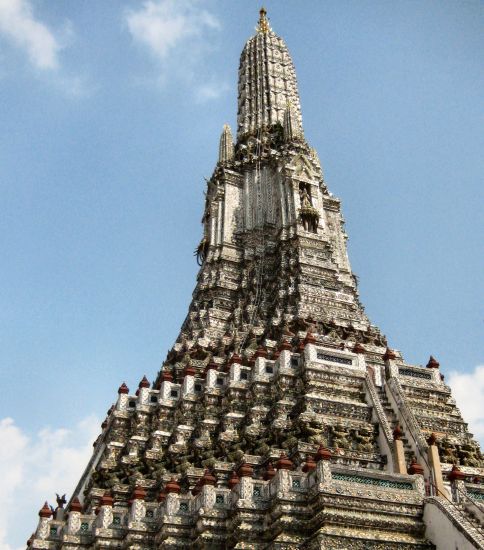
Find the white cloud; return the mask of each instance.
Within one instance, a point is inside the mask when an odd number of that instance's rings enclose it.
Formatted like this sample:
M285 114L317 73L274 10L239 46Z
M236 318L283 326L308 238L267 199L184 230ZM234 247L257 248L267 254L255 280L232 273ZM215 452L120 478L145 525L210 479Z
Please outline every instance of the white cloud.
M188 0L161 0L157 2L150 0L145 2L139 11L127 10L125 16L129 31L136 40L147 46L152 53L161 60L165 59L173 48L190 38L202 36L207 29L217 29L220 25L217 19L205 10L197 8L195 2Z
M217 97L227 89L226 85L213 85L213 79L207 79L207 72L203 62L204 56L211 48L213 32L219 30L221 26L219 20L205 9L199 8L197 0L146 0L138 10L126 10L124 15L125 23L134 40L146 48L159 64L160 74L157 79L157 84L166 84L169 75L171 80L183 81L194 89L197 100L203 101Z
M54 85L68 96L75 98L79 98L90 97L97 91L99 87L91 81L90 77L83 75L58 75L56 79L53 82Z
M230 88L226 83L211 82L209 83L203 84L197 87L195 94L197 101L202 102L220 97L223 94Z
M13 419L7 418L0 420L0 471L4 474L0 478L0 508L3 512L0 516L0 550L12 550L25 547L25 542L35 529L38 518L37 513L46 499L55 504L55 493L72 493L92 453L92 443L100 431L99 420L91 415L78 423L73 429L45 427L33 437L29 437L15 423Z
M32 64L37 68L44 70L52 70L59 68L59 53L62 47L58 39L48 27L34 17L33 9L31 1L27 0L0 0L0 34L9 40L16 46L20 48L26 52Z
M480 365L475 368L473 372L467 373L451 372L449 376L448 382L452 389L452 393L462 414L465 421L469 423L469 428L476 438L481 444L481 448L484 448L484 365Z
M75 98L90 96L95 88L86 76L66 72L61 66L59 56L62 49L71 44L75 35L71 22L67 20L63 23L62 27L54 32L34 15L33 0L0 0L0 39L4 39L26 54L32 66L38 70L37 74L41 75L57 88L67 95ZM5 52L0 52L2 64L4 64L6 57ZM5 75L0 71L0 79Z

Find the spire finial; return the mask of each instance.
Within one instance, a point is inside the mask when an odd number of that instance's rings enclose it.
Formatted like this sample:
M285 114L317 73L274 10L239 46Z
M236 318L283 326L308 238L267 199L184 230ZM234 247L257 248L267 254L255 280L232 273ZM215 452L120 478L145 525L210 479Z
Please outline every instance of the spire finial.
M267 12L265 8L263 7L262 6L259 12L260 15L257 28L257 31L261 33L267 33L271 30L270 29L269 23L267 17Z

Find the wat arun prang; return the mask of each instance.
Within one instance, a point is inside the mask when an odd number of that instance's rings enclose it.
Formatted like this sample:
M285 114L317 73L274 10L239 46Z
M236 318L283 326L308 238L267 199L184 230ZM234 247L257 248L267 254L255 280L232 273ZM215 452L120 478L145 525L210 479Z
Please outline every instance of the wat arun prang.
M176 342L152 384L144 376L135 392L122 383L115 404L109 409L91 459L65 509L61 498L54 512L46 505L40 510L38 526L27 545L32 549L130 548L267 549L382 549L478 548L483 546L484 466L480 450L462 417L433 357L425 367L406 364L400 352L390 348L381 332L369 321L358 298L357 281L350 268L340 201L328 191L317 153L305 140L295 69L284 41L271 30L265 11L261 10L256 34L248 40L242 52L238 76L238 109L236 142L229 127L224 125L216 167L208 183L203 218L203 236L195 254L201 266L189 311Z

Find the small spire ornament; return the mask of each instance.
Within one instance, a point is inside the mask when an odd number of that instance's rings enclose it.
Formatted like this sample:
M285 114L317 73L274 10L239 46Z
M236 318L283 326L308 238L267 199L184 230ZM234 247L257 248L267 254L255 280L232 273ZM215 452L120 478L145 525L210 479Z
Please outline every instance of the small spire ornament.
M267 16L267 12L265 8L263 7L262 6L259 12L259 19L258 24L256 28L257 32L261 33L266 34L271 30Z

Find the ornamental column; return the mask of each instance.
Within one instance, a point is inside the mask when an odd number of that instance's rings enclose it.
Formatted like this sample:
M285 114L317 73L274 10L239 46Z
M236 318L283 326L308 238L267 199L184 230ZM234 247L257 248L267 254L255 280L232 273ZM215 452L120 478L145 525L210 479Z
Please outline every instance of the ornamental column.
M431 475L433 479L434 488L437 496L442 496L449 499L449 495L447 491L444 487L439 455L438 450L436 443L436 437L433 432L427 441L428 445L428 460L430 467Z
M404 450L403 441L401 440L403 433L398 424L393 431L394 445L394 469L395 473L403 474L407 474L407 470Z

